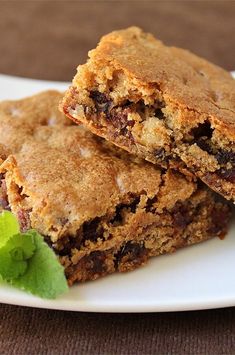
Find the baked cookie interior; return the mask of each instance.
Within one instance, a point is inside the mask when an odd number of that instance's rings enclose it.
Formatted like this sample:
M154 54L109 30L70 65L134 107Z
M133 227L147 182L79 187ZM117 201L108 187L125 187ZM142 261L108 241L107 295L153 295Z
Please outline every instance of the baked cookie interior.
M234 199L235 193L234 185L235 181L235 82L231 75L224 70L185 50L173 47L168 47L151 35L145 33L138 28L133 27L126 30L117 31L103 37L95 50L89 52L89 59L85 65L79 66L71 87L67 92L60 107L65 114L77 123L82 122L94 133L105 138L120 147L151 162L166 168L170 167L189 175L195 175L202 180L211 188L228 199Z

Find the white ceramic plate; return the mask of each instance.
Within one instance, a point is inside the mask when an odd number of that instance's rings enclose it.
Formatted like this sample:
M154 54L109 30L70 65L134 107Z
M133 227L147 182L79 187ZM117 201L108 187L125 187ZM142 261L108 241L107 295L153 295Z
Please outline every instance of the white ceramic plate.
M214 239L197 245L182 249L171 255L166 255L154 258L144 267L129 273L111 275L101 279L72 287L67 294L53 301L43 300L5 285L0 285L0 302L4 303L52 309L99 312L152 312L193 310L213 308L235 306L235 279L234 275L235 265L235 220L230 227L230 231L225 240ZM64 83L34 80L0 75L0 99L17 99L47 89L56 89L63 90L69 85Z

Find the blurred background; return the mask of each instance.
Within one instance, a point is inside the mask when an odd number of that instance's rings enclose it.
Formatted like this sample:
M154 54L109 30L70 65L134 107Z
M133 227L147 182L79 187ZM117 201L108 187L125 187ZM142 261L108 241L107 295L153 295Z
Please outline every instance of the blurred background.
M131 25L137 25L150 32L168 44L187 48L196 53L229 70L235 70L235 1L229 1L98 1L13 1L0 1L0 31L1 35L0 46L0 73L44 79L70 81L75 72L76 66L86 60L88 50L96 46L97 42L101 36L113 30L127 27Z

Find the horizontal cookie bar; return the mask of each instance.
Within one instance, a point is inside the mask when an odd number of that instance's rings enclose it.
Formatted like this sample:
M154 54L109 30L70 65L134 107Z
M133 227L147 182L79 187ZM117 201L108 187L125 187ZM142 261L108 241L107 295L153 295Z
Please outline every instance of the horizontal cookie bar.
M10 210L18 217L22 231L33 228L43 235L48 244L54 249L64 267L70 285L77 281L92 280L115 271L128 271L146 263L150 257L165 253L170 253L181 247L200 242L215 236L223 237L226 233L229 216L229 207L225 202L217 200L217 196L203 185L170 169L160 169L154 165L133 156L85 130L82 126L64 126L60 125L46 126L35 124L32 135L34 139L23 139L16 152L8 156L0 167L1 181L1 206ZM17 136L17 129L13 134Z
M71 87L67 92L61 105L61 110L69 117L76 122L82 122L94 133L103 137L130 152L164 167L172 167L188 174L194 174L205 182L208 186L228 199L235 199L235 81L228 72L185 50L173 47L168 47L151 35L143 32L138 28L133 27L128 29L114 32L103 37L95 50L89 52L89 59L86 64L79 66Z

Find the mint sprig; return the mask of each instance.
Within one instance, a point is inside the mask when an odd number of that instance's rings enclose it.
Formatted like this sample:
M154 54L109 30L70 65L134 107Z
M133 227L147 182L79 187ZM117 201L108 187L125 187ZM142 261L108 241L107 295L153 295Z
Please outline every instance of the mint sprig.
M67 282L64 274L64 270L53 251L44 241L43 237L34 230L30 230L25 233L20 233L19 223L13 214L5 210L0 216L0 278L5 281L21 289L25 290L43 298L53 299L68 290Z
M0 274L4 280L9 281L13 279L17 278L25 273L27 268L27 260L32 257L36 248L34 244L33 238L30 234L26 234L22 236L21 234L16 234L8 239L5 245L0 248Z

